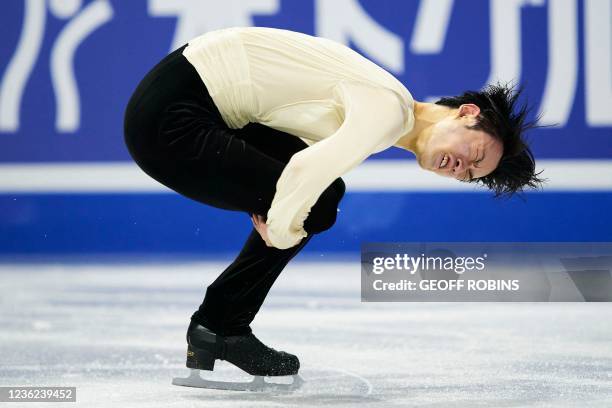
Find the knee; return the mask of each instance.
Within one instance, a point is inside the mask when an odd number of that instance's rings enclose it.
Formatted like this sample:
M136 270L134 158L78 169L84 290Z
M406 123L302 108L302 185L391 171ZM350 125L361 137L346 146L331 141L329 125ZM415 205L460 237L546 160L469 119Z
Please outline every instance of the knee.
M304 224L304 228L307 233L319 233L329 229L333 226L337 218L338 206L345 193L346 189L344 181L340 178L338 178L322 193L318 200L312 208L311 211Z
M330 186L334 191L337 197L337 198L338 204L342 198L345 194L346 188L345 184L342 178L337 178Z

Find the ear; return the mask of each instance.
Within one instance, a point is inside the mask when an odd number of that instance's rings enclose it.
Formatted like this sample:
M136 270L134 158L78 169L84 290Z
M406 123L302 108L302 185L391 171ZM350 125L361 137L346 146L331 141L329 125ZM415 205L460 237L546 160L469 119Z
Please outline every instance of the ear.
M460 117L463 116L474 116L474 117L478 116L480 112L480 108L477 105L473 104L462 104L459 108L459 109L458 113Z

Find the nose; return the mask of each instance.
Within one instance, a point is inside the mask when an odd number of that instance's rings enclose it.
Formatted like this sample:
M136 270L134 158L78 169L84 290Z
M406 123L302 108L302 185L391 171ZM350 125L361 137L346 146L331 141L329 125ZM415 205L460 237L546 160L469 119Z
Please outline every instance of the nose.
M465 160L461 158L457 158L453 170L453 174L456 175L464 173L466 169L466 162Z

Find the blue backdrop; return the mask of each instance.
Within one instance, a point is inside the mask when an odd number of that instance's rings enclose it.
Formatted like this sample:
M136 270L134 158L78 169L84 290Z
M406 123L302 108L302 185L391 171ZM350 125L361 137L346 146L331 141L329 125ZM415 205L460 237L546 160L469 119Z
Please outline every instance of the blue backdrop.
M525 86L525 95L548 128L533 131L530 138L537 160L567 160L567 176L577 171L573 159L607 162L612 158L612 41L610 0L522 1L488 0L393 1L389 0L255 0L206 2L195 0L80 1L76 0L6 0L0 7L0 161L1 169L11 165L113 163L130 161L122 139L122 110L139 80L161 57L190 38L211 29L235 25L258 25L284 28L331 38L349 45L397 76L419 101L479 88L494 79L513 80ZM5 187L0 195L0 253L7 257L35 254L138 253L210 255L237 250L248 233L251 225L246 215L209 208L172 194L105 192L73 192L13 191ZM488 193L389 191L348 193L343 202L336 227L312 240L306 250L316 254L358 251L361 241L481 241L612 241L612 194L606 189L593 191L581 190L529 193L524 200L495 201ZM398 149L390 149L367 160L413 160ZM612 178L612 174L592 174L599 179Z

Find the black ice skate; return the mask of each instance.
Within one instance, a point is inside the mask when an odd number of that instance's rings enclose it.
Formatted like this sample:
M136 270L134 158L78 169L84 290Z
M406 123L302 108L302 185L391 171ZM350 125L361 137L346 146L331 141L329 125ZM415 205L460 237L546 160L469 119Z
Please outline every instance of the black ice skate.
M299 359L294 355L267 347L252 334L237 336L220 336L203 326L192 321L187 332L187 341L188 345L186 366L192 370L188 378L173 378L173 385L230 390L250 390L254 391L273 390L293 390L299 388L303 382L298 374L299 366ZM200 370L213 371L216 360L226 360L255 378L250 382L237 382L215 381L203 379L200 375ZM265 376L271 377L286 376L293 376L293 382L289 384L282 384L263 381Z

